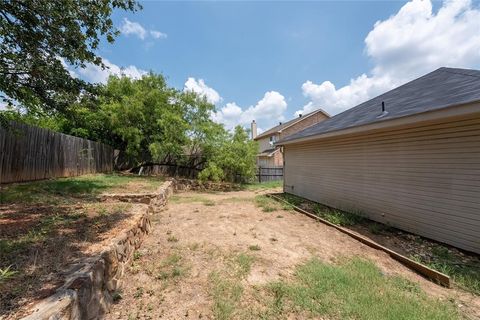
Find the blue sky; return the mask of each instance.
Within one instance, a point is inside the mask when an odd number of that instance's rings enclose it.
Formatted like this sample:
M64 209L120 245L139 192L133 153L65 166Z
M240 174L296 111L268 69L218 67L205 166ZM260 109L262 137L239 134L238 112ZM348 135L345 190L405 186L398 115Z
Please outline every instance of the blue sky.
M118 11L114 13L114 23L122 32L113 45L103 44L98 53L112 66L109 72L118 73L121 66L125 75L136 77L149 70L163 73L168 79L169 84L180 89L194 90L204 95L217 105L218 112L213 118L229 127L238 124L247 126L254 117L264 130L278 122L320 107L330 113L335 114L418 76L444 65L459 67L480 68L480 11L478 2L463 1L430 3L415 0L411 2L387 1L297 2L142 2L143 10L134 14ZM104 81L106 73L92 66L80 72L81 76L92 81Z

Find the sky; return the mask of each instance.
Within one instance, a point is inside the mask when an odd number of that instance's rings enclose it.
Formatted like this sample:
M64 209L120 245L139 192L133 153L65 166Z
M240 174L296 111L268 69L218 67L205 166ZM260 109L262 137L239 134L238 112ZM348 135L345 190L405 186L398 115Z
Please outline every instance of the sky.
M229 128L239 125L247 127L255 119L261 132L281 122L320 108L334 115L442 66L480 69L480 1L461 0L440 2L413 0L409 2L393 1L322 1L292 2L254 1L232 2L211 1L169 2L150 1L142 2L143 10L133 13L118 11L113 14L114 24L121 32L114 44L103 43L98 52L110 69L105 71L89 64L86 69L75 71L79 76L91 82L105 82L111 72L137 78L149 71L165 74L170 85L181 90L194 90L216 105L217 112L211 118Z

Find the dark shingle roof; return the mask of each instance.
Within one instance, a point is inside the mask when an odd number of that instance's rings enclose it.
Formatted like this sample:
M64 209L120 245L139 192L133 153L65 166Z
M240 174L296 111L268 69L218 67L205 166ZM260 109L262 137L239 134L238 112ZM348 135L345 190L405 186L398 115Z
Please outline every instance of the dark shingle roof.
M257 154L257 156L270 156L274 153L280 150L279 148L270 148L272 149L263 150L261 153Z
M291 135L278 142L280 143L321 134L393 119L471 102L480 101L480 70L475 70L448 68L443 67L374 98L301 131ZM381 113L382 102L386 103L385 108L388 113L382 117L378 117Z
M260 138L266 137L275 133L279 132L285 128L298 122L318 112L321 112L328 116L323 110L319 109L316 110L306 114L288 121L284 123L282 123L264 132L255 137L255 141L256 140Z

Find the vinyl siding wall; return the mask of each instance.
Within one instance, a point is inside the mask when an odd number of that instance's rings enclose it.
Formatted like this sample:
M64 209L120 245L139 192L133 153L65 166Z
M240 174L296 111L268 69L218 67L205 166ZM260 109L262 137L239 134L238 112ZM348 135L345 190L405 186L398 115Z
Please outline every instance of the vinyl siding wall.
M259 149L259 151L260 153L264 151L264 150L273 149L274 147L270 142L270 136L264 138L258 139ZM275 139L277 142L279 138L279 134L275 134Z
M480 254L480 118L478 114L468 119L441 122L408 129L399 129L382 132L338 138L285 146L285 191L350 212L359 212L377 221Z

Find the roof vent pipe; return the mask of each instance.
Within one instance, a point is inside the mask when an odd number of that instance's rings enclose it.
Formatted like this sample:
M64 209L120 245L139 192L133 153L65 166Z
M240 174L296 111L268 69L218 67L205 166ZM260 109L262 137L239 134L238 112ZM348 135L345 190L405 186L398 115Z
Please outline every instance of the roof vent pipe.
M388 115L388 111L386 111L385 104L384 100L383 102L382 100L382 112L381 114L377 116L377 118L381 118L387 115Z

